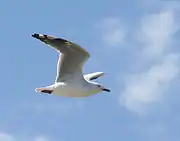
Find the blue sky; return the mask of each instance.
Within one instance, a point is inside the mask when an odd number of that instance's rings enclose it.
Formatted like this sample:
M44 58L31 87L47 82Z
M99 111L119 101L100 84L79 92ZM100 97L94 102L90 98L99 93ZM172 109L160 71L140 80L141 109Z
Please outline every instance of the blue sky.
M11 1L7 0L1 2L0 9L1 25L0 29L1 33L0 61L1 67L0 80L1 90L0 109L1 113L0 120L0 141L93 141L121 141L179 141L180 135L179 93L180 63L180 43L179 39L180 35L180 21L179 17L180 11L180 3L177 1L158 1L154 0L150 1L145 0L127 1L112 0L110 1L86 1L80 0L72 1L54 0L48 1L36 0L26 1L21 0ZM52 35L69 39L81 45L90 52L91 57L84 66L84 73L103 71L106 75L96 80L111 89L112 93L101 93L92 97L75 99L47 95L43 95L34 91L36 87L52 84L54 81L56 73L56 65L58 56L57 52L29 36L34 32Z

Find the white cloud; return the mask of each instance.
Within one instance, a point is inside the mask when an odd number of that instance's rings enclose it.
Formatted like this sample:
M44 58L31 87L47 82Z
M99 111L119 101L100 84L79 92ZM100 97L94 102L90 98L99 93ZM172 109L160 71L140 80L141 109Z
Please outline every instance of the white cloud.
M117 46L123 43L125 39L126 33L126 32L123 25L121 23L119 19L115 18L109 18L105 19L97 25L97 27L100 31L101 32L103 41L109 45L110 46Z
M143 44L144 42L144 47L143 52L145 56L151 57L155 57L160 56L166 52L167 47L170 47L167 45L170 45L172 41L172 36L177 32L178 28L177 23L176 23L173 11L169 10L170 11L163 11L157 14L154 14L148 15L142 18L142 21L140 33L140 40Z
M125 105L128 109L141 113L143 113L149 105L155 102L159 102L162 98L164 91L164 90L171 82L174 78L178 76L180 68L180 67L177 63L179 59L179 55L171 54L166 57L160 65L155 65L150 68L147 72L143 72L138 74L134 74L128 78L127 83L126 81L125 89L120 98L121 102L121 104Z
M16 137L12 135L7 133L1 132L0 135L0 141L18 141L20 140ZM37 137L36 137L32 140L35 141L51 141L49 140L44 136L39 136ZM29 141L31 139L27 139L26 137L26 141Z
M1 131L0 136L0 141L15 141L13 137L10 135L6 133L2 133Z
M42 136L38 136L40 137L37 137L33 140L36 141L49 141L46 137Z
M137 35L143 45L141 52L143 54L137 62L143 62L146 67L149 61L153 59L153 63L149 65L149 69L142 72L133 74L128 77L125 84L125 88L120 97L120 103L127 107L130 110L140 113L145 113L151 104L161 101L164 95L166 88L171 85L172 80L177 77L179 73L180 67L177 62L179 61L179 54L172 53L169 48L172 48L173 39L173 35L179 30L179 26L175 20L176 16L172 9L155 14L147 15L144 17L142 19L141 29Z

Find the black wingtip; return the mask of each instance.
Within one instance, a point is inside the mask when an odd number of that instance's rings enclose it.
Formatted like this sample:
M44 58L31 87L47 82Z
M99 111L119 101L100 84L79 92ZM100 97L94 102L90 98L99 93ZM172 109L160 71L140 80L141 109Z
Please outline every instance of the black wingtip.
M35 33L35 34L30 35L35 38L39 38L39 34Z

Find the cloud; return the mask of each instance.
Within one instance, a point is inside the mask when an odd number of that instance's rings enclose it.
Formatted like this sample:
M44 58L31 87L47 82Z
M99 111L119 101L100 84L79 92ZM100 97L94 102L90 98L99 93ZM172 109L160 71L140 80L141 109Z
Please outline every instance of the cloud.
M146 68L148 66L149 69L136 73L129 74L125 82L125 87L120 96L120 104L123 104L127 108L132 111L134 111L142 114L146 112L150 105L157 102L160 102L163 98L166 88L171 85L172 80L179 75L180 66L178 63L180 60L179 58L180 54L178 53L174 53L170 50L170 46L172 48L173 43L174 35L179 29L179 25L175 20L176 16L173 10L162 11L158 13L154 14L147 15L141 19L141 27L137 36L140 37L137 41L143 44L139 55L142 56L137 61L142 63ZM148 63L153 59L153 63Z
M10 135L6 133L2 133L1 131L0 136L0 141L15 141L13 137Z
M101 22L96 25L98 26L96 26L99 31L100 29L100 33L101 31L103 41L109 45L110 46L117 46L123 43L125 39L126 33L126 32L123 25L121 23L119 19L117 18L109 18L105 19Z
M16 137L12 135L7 133L1 132L0 135L0 141L18 141L20 140ZM49 140L44 136L37 136L39 137L35 137L33 140L34 141L51 141ZM33 141L30 139L27 139L26 137L26 141L31 141L29 140Z
M171 44L173 35L177 32L178 28L173 11L169 11L171 10L167 11L163 11L159 12L161 13L148 15L142 18L141 28L139 38L140 36L140 40L143 44L143 52L145 56L151 57L155 57L163 55L167 50L167 49L169 46Z
M166 57L161 64L152 66L148 71L143 72L136 74L134 74L128 78L125 85L125 89L121 96L120 101L121 99L121 104L125 105L128 109L139 113L143 113L149 105L150 104L154 104L152 103L158 102L162 99L164 91L169 84L170 86L171 81L178 76L180 68L179 64L177 65L179 61L179 56L180 55L173 54L166 56Z
M33 140L36 141L50 141L48 139L43 136L38 136L40 137L37 137Z

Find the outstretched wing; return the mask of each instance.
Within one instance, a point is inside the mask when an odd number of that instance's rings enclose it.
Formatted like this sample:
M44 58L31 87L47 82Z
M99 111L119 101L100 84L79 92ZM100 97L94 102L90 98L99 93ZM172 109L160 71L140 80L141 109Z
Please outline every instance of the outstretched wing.
M84 49L82 48L78 45L72 42L61 38L57 38L52 36L39 34L34 34L31 36L37 39L38 39L54 48L61 53L57 64L57 71L56 82L65 81L69 79L77 78L81 79L82 77L83 79L82 70L83 65L89 57L90 56L88 52Z

